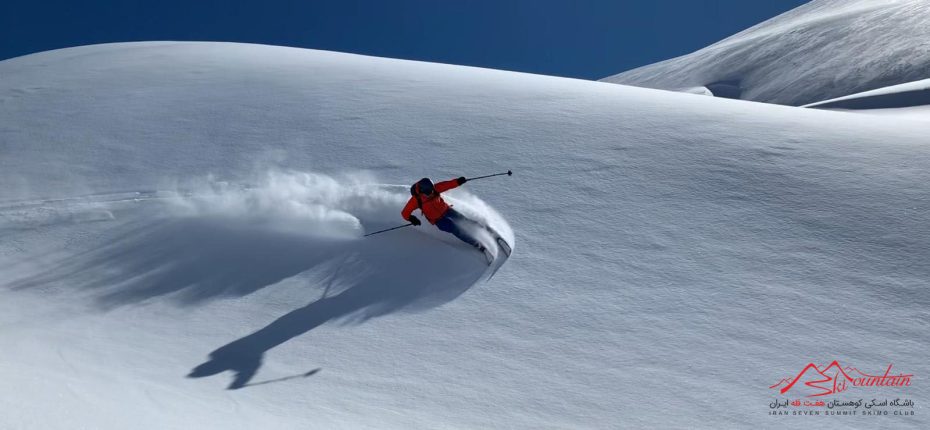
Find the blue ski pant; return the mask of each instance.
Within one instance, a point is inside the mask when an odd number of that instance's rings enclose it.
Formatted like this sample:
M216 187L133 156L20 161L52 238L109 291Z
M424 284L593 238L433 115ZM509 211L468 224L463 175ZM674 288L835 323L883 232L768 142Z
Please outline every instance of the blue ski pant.
M434 224L441 230L450 233L454 235L461 240L477 248L481 246L480 242L471 234L461 227L468 224L470 224L480 228L480 224L467 218L459 212L450 207L443 216Z

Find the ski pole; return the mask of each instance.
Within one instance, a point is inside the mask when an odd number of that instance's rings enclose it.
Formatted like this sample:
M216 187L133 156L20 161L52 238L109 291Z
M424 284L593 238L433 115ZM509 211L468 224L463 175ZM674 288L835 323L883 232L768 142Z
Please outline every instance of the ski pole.
M390 228L370 233L364 235L363 237L365 237L373 235L390 231L410 226L415 225L411 223L407 223L409 224L406 224Z
M512 176L512 172L513 171L509 170L506 172L499 173L469 178L467 178L468 182L473 180L487 178L497 176L505 175Z

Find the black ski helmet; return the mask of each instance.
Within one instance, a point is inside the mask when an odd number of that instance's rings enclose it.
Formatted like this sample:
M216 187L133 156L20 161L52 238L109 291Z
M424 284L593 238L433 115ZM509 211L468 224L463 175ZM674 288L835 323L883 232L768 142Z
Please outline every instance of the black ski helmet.
M423 178L411 187L411 194L414 195L419 191L419 193L425 195L431 195L434 191L434 186L432 182L429 178Z

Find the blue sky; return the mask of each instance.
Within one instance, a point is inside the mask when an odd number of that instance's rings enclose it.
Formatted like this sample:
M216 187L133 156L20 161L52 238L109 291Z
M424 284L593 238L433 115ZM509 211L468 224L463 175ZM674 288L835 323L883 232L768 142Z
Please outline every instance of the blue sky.
M690 52L806 2L798 0L406 0L365 1L351 0L318 1L156 0L145 1L4 0L0 2L0 60L55 48L110 42L149 40L211 40L274 44L467 65L589 79L594 79Z

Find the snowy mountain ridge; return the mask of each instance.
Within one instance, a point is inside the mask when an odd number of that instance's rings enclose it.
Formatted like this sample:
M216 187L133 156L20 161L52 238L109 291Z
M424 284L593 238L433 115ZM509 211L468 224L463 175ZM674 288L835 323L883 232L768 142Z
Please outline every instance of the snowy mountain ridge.
M930 25L930 3L922 0L857 0L853 1L815 0L693 53L604 78L608 82L670 90L686 90L698 87L707 87L717 95L754 101L799 106L889 86L930 78Z

